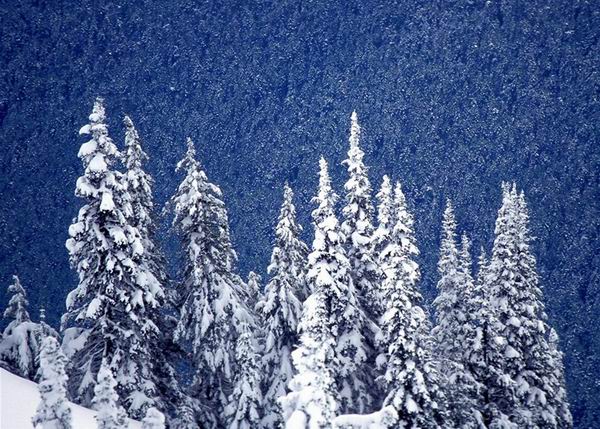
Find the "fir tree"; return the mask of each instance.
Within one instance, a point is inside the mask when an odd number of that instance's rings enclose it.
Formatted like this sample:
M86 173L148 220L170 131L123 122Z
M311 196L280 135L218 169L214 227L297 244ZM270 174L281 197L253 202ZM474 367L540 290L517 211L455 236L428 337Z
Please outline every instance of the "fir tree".
M477 338L477 328L472 317L472 297L474 286L471 270L470 244L467 237L463 235L462 248L460 254L456 242L456 223L451 202L448 200L442 224L443 229L438 270L440 277L437 286L439 293L435 301L437 326L432 330L435 339L436 355L440 358L441 364L440 370L445 379L448 401L448 407L454 427L469 428L476 428L480 419L478 408L478 390L476 380L471 371L469 360L469 354Z
M569 409L565 379L564 374L563 355L559 348L559 340L558 335L555 330L551 327L548 339L550 351L548 358L549 359L548 366L552 372L549 377L549 382L548 391L554 392L547 398L553 410L550 414L555 416L555 427L560 428L573 428L573 419Z
M283 412L286 428L329 428L338 406L336 397L341 396L342 401L347 400L351 391L341 379L343 363L340 358L340 338L346 327L346 321L343 316L349 294L347 288L351 281L347 272L349 265L343 250L338 221L334 211L336 196L332 190L326 161L321 157L320 167L319 192L313 200L317 207L312 213L315 235L307 266L307 281L312 292L304 303L301 321L298 328L301 333L299 347L292 354L296 374L289 385L291 392L282 400ZM349 316L348 321L353 320L355 316L354 310Z
M27 294L16 274L13 278L13 283L8 287L8 291L12 296L4 313L4 317L10 321L4 331L0 343L0 365L4 366L11 371L25 378L34 380L38 369L38 357L41 346L41 332L42 326L31 321L30 316L27 309L28 305Z
M268 271L271 278L265 288L265 295L256 308L264 327L265 334L262 361L263 372L264 410L263 427L268 428L280 427L283 423L278 399L286 394L286 388L293 375L292 352L298 342L298 324L302 314L302 302L307 292L304 268L307 255L307 247L300 239L301 227L296 220L292 189L286 184L284 188L284 198L275 232L276 238Z
M385 368L384 383L388 393L383 405L395 407L399 417L398 427L417 428L436 428L445 424L444 405L444 397L435 363L431 355L432 343L427 315L421 306L422 298L416 287L420 277L419 268L414 259L418 254L412 224L412 217L407 209L404 195L398 183L394 196L394 222L389 243L381 256L382 268L385 276L382 287L386 310L381 320L381 332L378 338L379 345L385 352L378 360L379 365Z
M261 283L263 278L258 274L253 271L249 271L246 283L246 292L248 296L246 301L249 309L253 310L258 302L262 296L262 287Z
M97 419L97 429L121 429L125 423L122 411L119 406L119 397L115 390L117 384L108 363L103 361L97 375L97 382L94 388L94 397L92 403L93 408L97 411L96 419Z
M175 311L176 295L175 291L167 288L169 281L165 268L165 259L156 241L156 217L154 209L153 188L154 182L150 174L145 171L144 164L149 158L143 149L141 139L130 117L126 115L124 119L125 133L125 146L124 161L126 168L124 178L127 184L128 193L131 197L132 216L131 223L138 231L144 251L142 263L150 270L161 286L165 294L156 297L158 305L146 308L148 316L156 328L157 339L151 343L149 352L151 357L152 370L159 399L155 404L163 410L167 409L171 413L180 408L187 399L178 384L172 364L181 353L177 346L173 343L172 336L163 334L173 330L175 326Z
M180 294L182 298L180 317L175 332L175 339L186 349L192 353L195 372L192 390L205 406L202 421L207 425L225 426L223 407L227 404L236 367L235 358L235 344L242 323L254 324L254 320L244 301L244 292L241 288L242 281L233 271L236 256L230 240L227 212L218 187L210 183L196 158L193 142L188 138L188 150L183 160L178 163L177 170L182 170L187 174L172 201L175 216L173 223L182 240L184 257L183 280Z
M236 376L235 385L229 402L228 417L229 422L227 427L231 429L249 429L259 427L261 405L262 401L260 385L261 377L259 371L258 355L255 350L252 336L247 325L243 324L241 328L241 333L237 340L236 349L236 359L238 371Z
M371 201L371 188L368 176L368 171L363 161L364 153L359 146L360 130L357 114L352 112L348 157L343 163L347 167L349 178L345 185L346 195L346 203L343 209L344 220L341 226L341 230L350 267L349 274L353 282L358 309L364 314L365 320L361 327L362 342L357 346L359 359L352 363L353 385L342 403L342 410L361 413L371 410L378 394L372 395L374 385L367 389L368 382L374 378L373 368L376 356L374 340L378 330L377 320L381 314L381 299L378 293L380 278L380 273L374 252L374 228L372 224L373 208ZM354 351L349 356L354 360Z
M79 275L79 284L67 297L67 311L61 320L65 331L65 349L71 359L70 391L73 397L84 405L91 403L98 372L103 359L114 370L120 396L130 416L141 418L146 408L155 404L157 390L152 368L152 346L158 339L158 329L150 316L164 295L162 288L149 266L143 240L134 220L131 195L128 191L128 180L113 167L120 154L109 136L105 120L105 112L102 99L96 99L89 123L80 130L81 135L91 134L91 140L81 145L78 156L82 160L85 172L77 181L76 194L86 202L69 229L70 237L66 243L72 265Z
M41 398L32 421L34 427L42 429L71 429L72 425L72 414L70 406L67 399L67 377L65 369L67 359L62 351L58 342L54 337L48 336L43 341L40 356L40 380L38 386Z
M536 261L530 249L530 237L528 227L528 213L523 195L518 195L515 184L503 186L503 203L496 222L495 239L491 262L486 270L484 282L488 295L489 312L495 317L496 346L489 347L488 364L495 376L488 385L488 399L492 404L486 416L491 427L558 427L558 408L566 409L566 401L559 406L551 399L560 396L560 382L557 378L548 337L550 330L547 324L542 299L542 293L536 268Z
M165 417L160 411L153 407L151 407L146 411L146 415L142 421L142 429L165 429Z

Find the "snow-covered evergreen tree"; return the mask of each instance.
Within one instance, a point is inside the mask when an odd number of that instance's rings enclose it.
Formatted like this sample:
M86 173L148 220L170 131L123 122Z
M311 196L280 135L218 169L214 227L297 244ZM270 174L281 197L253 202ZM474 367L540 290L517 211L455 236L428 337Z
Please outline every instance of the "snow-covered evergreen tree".
M307 282L312 293L304 303L301 321L298 328L301 333L299 347L292 354L296 374L289 385L291 391L282 401L284 422L286 428L331 428L332 418L339 407L335 397L346 402L351 395L351 389L342 376L345 356L341 356L342 348L353 335L361 343L360 330L355 329L353 334L345 330L360 316L352 306L347 303L349 296L348 286L353 287L348 273L349 265L343 250L338 221L335 215L334 206L337 198L332 189L326 161L321 157L318 195L312 201L318 206L312 213L315 235L307 266ZM345 309L351 310L345 315ZM342 334L344 339L340 342Z
M173 415L187 399L178 384L172 362L176 360L179 353L178 347L174 344L172 335L164 335L173 330L176 324L175 307L177 299L175 290L168 288L169 281L165 266L165 258L157 244L156 233L157 227L154 207L153 190L154 181L149 173L145 171L144 164L149 159L142 147L142 141L129 115L124 117L125 134L125 152L123 156L126 169L124 177L127 183L127 189L131 198L132 216L131 223L138 231L144 250L142 263L150 270L161 286L164 293L156 297L158 305L146 308L148 316L157 328L156 332L157 338L150 345L150 351L153 374L160 400L154 404Z
M165 429L165 416L157 409L151 406L146 412L145 416L142 421L142 429Z
M218 187L208 181L206 174L195 157L195 149L192 141L188 138L188 150L183 160L178 163L177 170L183 170L186 175L172 200L174 215L173 224L180 236L183 247L183 279L180 294L182 298L180 317L175 332L175 339L192 353L195 373L192 389L196 397L204 403L202 421L207 426L214 425L225 426L224 407L228 402L234 375L236 371L235 344L243 322L254 326L253 314L249 312L244 299L243 282L233 271L236 258L230 239L227 212Z
M379 397L376 386L366 387L375 377L374 366L376 355L374 339L378 331L377 321L382 312L381 298L378 292L381 275L374 252L375 240L372 221L374 209L371 200L371 188L368 176L368 170L363 161L364 153L359 146L360 130L357 114L353 112L351 116L351 124L348 157L343 163L347 167L349 178L345 185L346 199L343 214L344 219L341 226L341 230L350 267L349 273L353 282L358 309L364 314L365 320L361 327L362 343L358 344L360 360L354 362L352 366L354 386L340 406L344 411L362 413L371 411L374 403Z
M445 425L444 398L436 365L432 357L432 340L430 334L430 326L427 315L421 306L422 297L417 288L417 283L420 278L419 268L414 259L418 254L413 228L413 220L407 209L404 195L398 183L394 195L394 222L389 242L381 256L382 269L385 276L382 287L386 310L381 319L381 330L378 340L380 347L386 352L378 357L378 364L386 370L383 379L388 394L383 405L395 407L399 417L398 427L415 428L436 428Z
M528 228L528 213L523 195L518 195L515 184L511 186L503 185L503 203L498 213L492 258L485 274L484 285L489 295L488 303L490 312L495 316L496 346L489 347L487 363L495 376L488 385L487 395L492 405L486 416L491 427L557 427L559 420L564 422L558 409L566 410L566 401L559 405L552 400L560 395L560 383L557 379L548 336L550 332L546 319L535 258L530 248L531 239Z
M123 412L119 405L119 397L115 390L117 383L115 379L108 363L103 360L97 375L97 382L94 388L94 395L92 405L97 412L96 416L98 429L121 429L125 423L124 419Z
M255 308L256 304L262 297L262 277L258 274L253 271L249 271L246 283L246 293L248 294L247 303L248 306L251 310Z
M377 214L378 225L374 235L375 239L375 253L378 258L378 264L381 265L381 255L389 243L395 221L394 204L394 195L392 184L389 176L384 175L380 189L376 196L378 201ZM381 281L378 287L381 287Z
M478 389L469 360L469 355L477 340L477 327L472 317L472 296L474 292L474 284L471 272L471 259L469 249L470 245L467 237L463 236L461 252L458 251L456 240L456 222L451 202L448 200L442 223L442 236L438 266L440 278L437 285L439 293L434 302L437 324L433 330L436 355L440 360L440 371L445 381L448 410L454 427L469 428L477 428L481 419L479 412Z
M27 294L16 274L13 278L13 282L8 288L8 292L12 294L7 307L4 313L4 318L10 320L3 333L0 343L0 365L17 374L33 381L38 369L38 357L41 346L41 331L42 327L39 323L32 322L27 308L28 306Z
M246 324L240 328L241 333L237 340L236 349L237 375L236 373L234 388L230 398L227 411L228 417L228 423L227 427L231 429L248 429L257 428L261 419L262 404L261 385L261 378L259 366L259 357L257 353L253 338Z
M70 237L66 243L72 265L79 275L79 284L67 297L67 310L62 319L65 336L64 347L71 360L70 389L73 398L87 406L91 403L101 362L105 360L115 373L119 394L130 416L142 418L146 408L156 403L157 390L152 367L152 344L157 344L158 330L150 314L159 305L164 293L149 264L143 240L135 223L131 195L128 191L128 182L122 173L114 170L114 165L120 154L109 136L105 120L105 111L102 99L97 99L87 125L81 128L80 135L91 135L91 139L82 145L78 154L84 166L84 175L77 180L76 194L86 202L69 229Z
M278 399L286 394L286 388L293 375L293 364L291 354L298 341L298 324L302 314L302 303L307 292L305 276L305 266L308 248L300 239L301 227L297 222L292 189L286 184L284 188L284 197L275 233L275 242L268 271L271 278L265 288L265 295L255 308L264 327L264 349L262 358L264 399L263 403L264 413L262 424L265 428L281 427L283 422Z
M547 398L554 412L556 424L555 425L556 428L573 428L573 419L569 409L569 405L564 374L563 355L559 348L559 339L558 335L554 329L550 327L550 331L548 339L550 350L548 357L548 367L551 368L552 373L548 378L549 383L548 390L553 393Z
M32 419L33 426L37 429L72 429L72 415L70 406L67 397L67 377L65 368L67 360L56 338L49 336L43 339L40 355L40 380L38 386L40 394L40 403L38 404L36 412Z

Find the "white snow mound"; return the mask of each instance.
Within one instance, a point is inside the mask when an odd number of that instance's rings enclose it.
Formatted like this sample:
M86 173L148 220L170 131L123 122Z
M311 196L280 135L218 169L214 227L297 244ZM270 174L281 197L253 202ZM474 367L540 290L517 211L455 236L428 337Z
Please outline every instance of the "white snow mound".
M0 429L33 429L31 419L35 412L40 399L37 384L13 374L1 368L0 369ZM96 429L95 411L70 403L73 417L73 428L78 429ZM141 425L138 421L129 421L128 429L140 429Z

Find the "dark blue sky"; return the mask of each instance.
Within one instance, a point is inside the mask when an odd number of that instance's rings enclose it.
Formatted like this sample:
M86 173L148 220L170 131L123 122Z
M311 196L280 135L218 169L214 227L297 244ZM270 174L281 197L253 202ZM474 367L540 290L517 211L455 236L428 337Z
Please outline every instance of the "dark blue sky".
M76 131L85 123L96 95L105 96L113 139L122 144L121 116L130 114L140 131L152 160L147 167L155 174L157 200L162 205L175 190L179 179L173 168L183 152L185 136L194 137L210 178L223 187L242 273L266 270L283 181L289 180L298 193L299 213L310 238L309 201L316 187L317 159L323 153L330 161L335 182L341 192L350 111L357 109L363 128L363 145L376 187L385 171L403 183L416 215L426 295L432 297L441 212L445 197L454 199L461 227L480 245L489 247L501 180L517 180L529 198L548 312L562 339L573 410L578 427L600 427L600 336L596 328L600 321L599 281L600 167L599 125L600 121L600 4L594 1L490 1L338 2L334 1L160 2L8 2L0 0L0 283L0 303L5 304L4 290L13 272L19 273L31 296L33 314L44 303L54 324L63 310L65 294L76 285L64 247L68 226L81 203L73 195L76 178L82 173L76 154L81 141ZM174 238L163 236L175 269Z

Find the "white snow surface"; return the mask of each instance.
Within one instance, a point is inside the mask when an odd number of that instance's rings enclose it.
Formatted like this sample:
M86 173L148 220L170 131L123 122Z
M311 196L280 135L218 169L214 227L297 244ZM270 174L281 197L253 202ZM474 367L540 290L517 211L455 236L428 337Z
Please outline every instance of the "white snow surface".
M35 414L36 408L40 400L37 384L13 374L1 368L0 369L0 429L34 429L30 419ZM78 429L96 429L95 411L70 403L72 411L73 421L73 428ZM141 429L141 424L136 421L129 420L128 429Z

